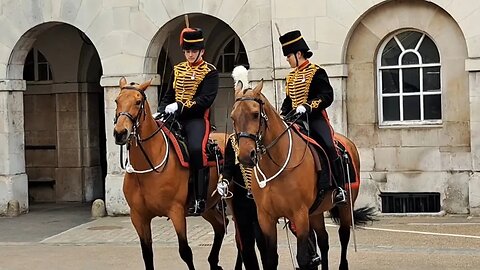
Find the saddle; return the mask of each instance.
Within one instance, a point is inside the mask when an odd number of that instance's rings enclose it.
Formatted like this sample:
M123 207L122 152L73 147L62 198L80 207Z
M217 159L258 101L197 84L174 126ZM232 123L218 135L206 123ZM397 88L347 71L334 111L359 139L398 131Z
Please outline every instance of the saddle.
M329 174L331 174L331 167L334 165L329 163L332 162L329 160L326 152L322 146L311 137L308 134L309 127L307 121L299 120L292 126L294 131L304 140L309 143L309 146L314 156L317 171L328 171ZM342 162L342 166L345 176L347 176L347 165L348 165L350 176L350 183L356 182L355 171L352 162L352 158L345 145L345 143L340 140L334 135L334 142ZM347 179L345 181L348 185Z
M160 126L167 136L169 141L175 150L176 153L182 166L189 169L189 162L190 158L187 146L187 141L181 124L176 120L172 118L168 118L165 122L157 119L157 125ZM217 142L213 139L209 138L206 145L205 153L203 158L204 162L206 160L207 167L215 167L218 159L220 164L223 164L223 154ZM210 127L212 131L216 128Z

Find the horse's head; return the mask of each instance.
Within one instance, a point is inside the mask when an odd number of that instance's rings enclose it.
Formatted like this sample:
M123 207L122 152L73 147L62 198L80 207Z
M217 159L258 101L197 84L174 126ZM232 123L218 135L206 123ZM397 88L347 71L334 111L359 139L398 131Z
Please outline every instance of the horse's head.
M252 167L256 165L259 159L259 155L263 144L262 139L264 133L267 125L267 118L265 111L266 100L261 91L263 87L263 80L252 90L251 88L243 89L243 85L242 82L238 83L235 90L235 103L231 115L233 122L234 130L236 134L239 147L239 162L248 167Z
M119 145L123 145L127 143L133 133L131 132L138 128L141 115L145 115L146 97L144 91L151 85L151 80L140 85L135 83L127 84L126 78L121 78L119 83L120 87L120 92L115 100L116 106L113 134L115 138L115 143Z

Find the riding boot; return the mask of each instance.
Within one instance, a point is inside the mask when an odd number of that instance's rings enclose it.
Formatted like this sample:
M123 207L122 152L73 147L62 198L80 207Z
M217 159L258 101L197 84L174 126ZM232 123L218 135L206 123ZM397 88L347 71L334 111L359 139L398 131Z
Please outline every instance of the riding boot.
M333 191L333 197L332 202L334 206L338 204L342 204L346 203L346 193L344 189L345 182L345 178L342 161L341 158L336 158L338 159L335 159L332 166L335 186L335 188Z
M203 168L193 173L193 179L194 197L195 199L193 205L189 209L189 215L202 215L205 210L206 202L206 198L208 186L209 172L209 168Z

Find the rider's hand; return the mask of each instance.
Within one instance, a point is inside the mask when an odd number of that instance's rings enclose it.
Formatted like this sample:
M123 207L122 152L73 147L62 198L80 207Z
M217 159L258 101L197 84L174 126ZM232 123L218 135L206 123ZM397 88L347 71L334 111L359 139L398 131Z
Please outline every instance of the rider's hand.
M304 114L307 110L305 106L301 105L299 105L296 109L296 114Z
M171 114L175 113L178 109L178 105L175 101L174 103L172 103L166 106L165 111L165 113L170 114Z
M157 113L152 114L152 117L157 120L159 120L157 118L162 114L159 112L155 112Z

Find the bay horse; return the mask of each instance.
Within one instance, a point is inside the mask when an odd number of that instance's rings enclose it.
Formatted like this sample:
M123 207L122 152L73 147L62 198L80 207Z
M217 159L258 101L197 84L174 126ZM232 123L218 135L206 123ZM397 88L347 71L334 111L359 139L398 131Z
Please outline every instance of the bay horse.
M149 87L150 82L139 84L133 83L127 84L126 78L121 78L119 83L120 91L115 101L116 105L114 130L115 144L129 146L129 161L132 166L124 175L123 191L130 210L131 220L139 237L144 263L147 270L154 270L151 225L151 220L155 217L167 217L171 219L177 235L180 256L187 265L189 270L194 270L193 255L187 240L186 219L189 173L189 169L182 166L175 151L168 151L170 144L167 140L164 132L159 126L153 117L144 91ZM211 269L218 270L222 269L218 264L221 245L225 234L225 226L222 214L214 208L220 197L216 195L208 198L206 210L201 216L212 225L214 232L214 240L208 259ZM208 194L212 194L217 182L218 174L215 168L211 167ZM224 147L225 134L213 133L209 136L218 142L219 146Z
M311 266L311 259L308 254L309 231L312 227L317 236L317 242L320 249L322 270L328 269L328 236L324 221L324 211L330 211L332 219L339 223L339 234L341 246L341 256L339 269L344 270L348 269L347 250L352 222L352 216L351 209L358 195L360 164L358 152L352 141L339 134L335 134L335 139L341 142L346 148L353 164L354 174L352 178L356 181L346 186L348 197L347 203L333 208L332 201L332 190L326 190L319 204L315 209L311 209L319 192L317 188L317 171L313 155L305 141L285 123L281 117L261 92L263 85L263 80L253 90L250 88L242 90L242 85L238 83L235 89L235 101L231 116L237 136L239 151L237 160L245 166L254 167L254 176L252 182L252 192L257 206L258 220L266 241L268 261L265 270L277 269L278 262L277 245L277 220L282 217L286 218L296 226L297 246L297 261L300 269L319 269L316 265ZM369 221L373 221L373 208L364 207L353 211L353 218L356 224L363 224Z

